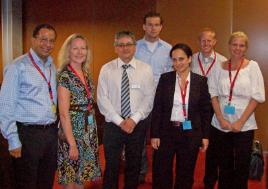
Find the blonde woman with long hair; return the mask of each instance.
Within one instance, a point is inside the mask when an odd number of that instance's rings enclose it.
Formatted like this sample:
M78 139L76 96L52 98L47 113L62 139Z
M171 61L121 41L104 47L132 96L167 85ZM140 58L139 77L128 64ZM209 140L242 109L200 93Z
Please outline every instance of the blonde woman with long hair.
M60 69L58 77L58 99L60 119L61 125L60 130L63 133L59 139L58 158L58 162L59 184L63 184L65 189L80 189L85 187L83 185L85 181L95 180L100 177L101 174L98 153L97 129L94 112L94 90L93 83L91 79L89 71L90 57L90 52L86 38L80 34L73 34L66 39L59 52L58 61L60 65Z

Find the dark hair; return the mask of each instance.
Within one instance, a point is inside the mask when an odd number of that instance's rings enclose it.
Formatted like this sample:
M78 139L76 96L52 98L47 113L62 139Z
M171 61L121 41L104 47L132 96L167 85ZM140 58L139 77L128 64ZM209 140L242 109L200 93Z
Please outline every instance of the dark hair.
M160 18L160 23L163 24L163 19L160 14L161 13L153 12L147 12L149 13L145 14L143 21L144 21L144 24L146 24L146 20L147 18L156 17Z
M192 50L187 44L181 43L176 43L178 44L174 45L170 51L170 55L169 53L170 58L172 58L172 52L175 50L179 49L183 50L185 54L186 54L188 58L192 56L193 52L192 54Z
M130 31L120 31L116 33L115 36L115 40L114 45L116 46L117 45L117 41L121 38L123 37L127 37L131 38L134 44L136 44L136 41L134 33Z
M49 24L40 24L36 26L33 31L32 36L32 37L36 38L39 33L40 30L44 28L50 30L54 31L56 37L57 35L55 28Z

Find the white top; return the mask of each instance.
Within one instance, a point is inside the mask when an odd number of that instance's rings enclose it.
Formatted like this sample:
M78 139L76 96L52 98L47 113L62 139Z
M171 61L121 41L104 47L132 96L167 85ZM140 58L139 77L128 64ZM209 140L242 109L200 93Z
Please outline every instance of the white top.
M121 59L117 58L106 64L102 66L99 76L97 90L97 102L100 112L104 115L107 122L112 122L118 126L124 120L121 116L121 82L123 70L122 65L125 64ZM137 123L141 120L145 119L148 116L152 109L155 91L155 87L152 70L150 66L134 58L129 62L131 66L126 70L129 78L130 90L130 96L131 118Z
M198 55L199 57L201 62L205 73L206 75L207 71L212 63L214 59L214 50L208 58L205 58L201 52L198 52L193 55L191 65L191 70L192 72L202 76L204 76L199 65L198 60ZM207 77L210 77L211 73L214 72L215 68L220 66L221 62L223 62L227 60L225 57L220 54L216 52L215 51L216 57L216 59L214 64L211 69L208 73Z
M146 40L145 40L148 48L151 52L155 52L154 51L156 48L158 44L158 40L154 42L150 42Z
M232 99L231 104L235 106L235 115L228 115L224 114L224 107L228 102L230 87L229 71L225 70L221 67L213 72L208 82L209 84L209 90L211 97L217 96L218 98L221 110L225 119L232 123L236 121L240 118L248 104L251 99L253 99L261 103L265 101L265 93L263 77L257 62L251 60L248 65L240 70L236 80L235 85L233 89L233 95ZM241 131L245 131L257 129L257 126L255 118L254 111L245 123L241 130ZM218 129L224 132L229 132L229 130L223 130L220 125L214 113L212 121L212 125ZM232 80L236 73L235 69L232 73Z
M173 102L173 106L171 116L171 121L177 121L181 122L185 121L185 117L184 119L182 104L183 104L182 100L181 91L179 85L179 84L181 81L181 79L177 73L175 85L174 99ZM186 115L188 118L188 104L189 100L190 82L190 71L187 77L187 81L189 82L187 88L185 101L186 109Z

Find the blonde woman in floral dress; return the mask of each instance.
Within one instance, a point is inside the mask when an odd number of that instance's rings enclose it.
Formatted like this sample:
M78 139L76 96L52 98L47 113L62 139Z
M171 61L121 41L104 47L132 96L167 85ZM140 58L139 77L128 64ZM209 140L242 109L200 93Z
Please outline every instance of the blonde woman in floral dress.
M86 38L79 34L71 34L65 41L59 52L59 57L60 71L58 77L58 101L61 125L60 130L62 134L59 138L58 159L58 183L64 185L64 189L79 189L84 188L83 182L98 179L101 175L98 152L97 127L96 125L93 105L94 103L94 90L92 81L89 72L89 67L90 53Z

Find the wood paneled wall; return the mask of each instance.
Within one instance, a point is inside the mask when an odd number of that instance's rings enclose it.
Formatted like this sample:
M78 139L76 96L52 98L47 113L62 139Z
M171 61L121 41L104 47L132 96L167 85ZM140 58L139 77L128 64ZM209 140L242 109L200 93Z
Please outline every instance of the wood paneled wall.
M109 61L116 56L113 45L115 33L121 30L129 30L134 32L137 38L142 37L143 33L142 29L143 15L148 11L156 9L156 0L120 0L122 1L114 0L107 1L91 0L86 1L82 0L71 1L61 0L52 1L48 0L41 0L37 1L33 0L28 0L24 2L23 9L24 33L24 51L28 50L30 46L30 39L33 28L36 24L43 23L50 23L56 28L58 35L55 49L52 55L56 61L57 54L64 40L71 34L76 32L84 34L88 38L92 52L92 71L94 82L96 85L101 66Z
M94 82L96 85L101 66L116 56L113 47L113 38L116 31L127 29L136 33L137 38L143 37L142 24L142 19L144 14L150 10L156 10L161 13L164 18L164 27L161 37L172 44L179 42L183 42L187 43L192 47L194 51L198 51L197 36L200 30L204 27L211 27L215 29L218 39L217 50L228 57L227 43L229 36L232 31L241 30L246 32L249 36L250 40L248 53L248 57L258 61L264 75L265 81L268 79L268 66L264 63L268 62L268 19L268 11L267 13L268 4L267 0L252 1L248 0L234 0L218 1L204 0L200 1L192 0L169 0L165 1L149 0L112 0L108 1L100 0L80 0L72 1L58 0L54 1L46 0L28 0L23 2L23 9L24 53L29 49L32 29L37 24L45 22L54 25L58 33L58 36L55 49L52 55L56 61L58 51L66 37L75 32L83 33L89 39L93 57L92 64L92 70ZM268 118L266 115L268 111L268 103L263 103L257 109L257 118L259 129L256 133L256 138L260 139L263 143L264 149L268 151L268 129L265 128L268 123ZM2 64L0 59L0 78L2 82ZM266 83L266 93L268 88ZM0 48L0 56L2 52Z
M230 33L231 8L231 1L218 1L204 0L200 1L190 0L172 0L170 1L158 1L157 7L157 11L163 15L164 19L164 30L162 36L163 38L168 40L174 45L175 43L182 42L186 43L190 45L194 51L198 51L198 35L202 28L206 27L210 27L215 29L218 37L217 50L223 54L227 54L226 48L226 44Z

